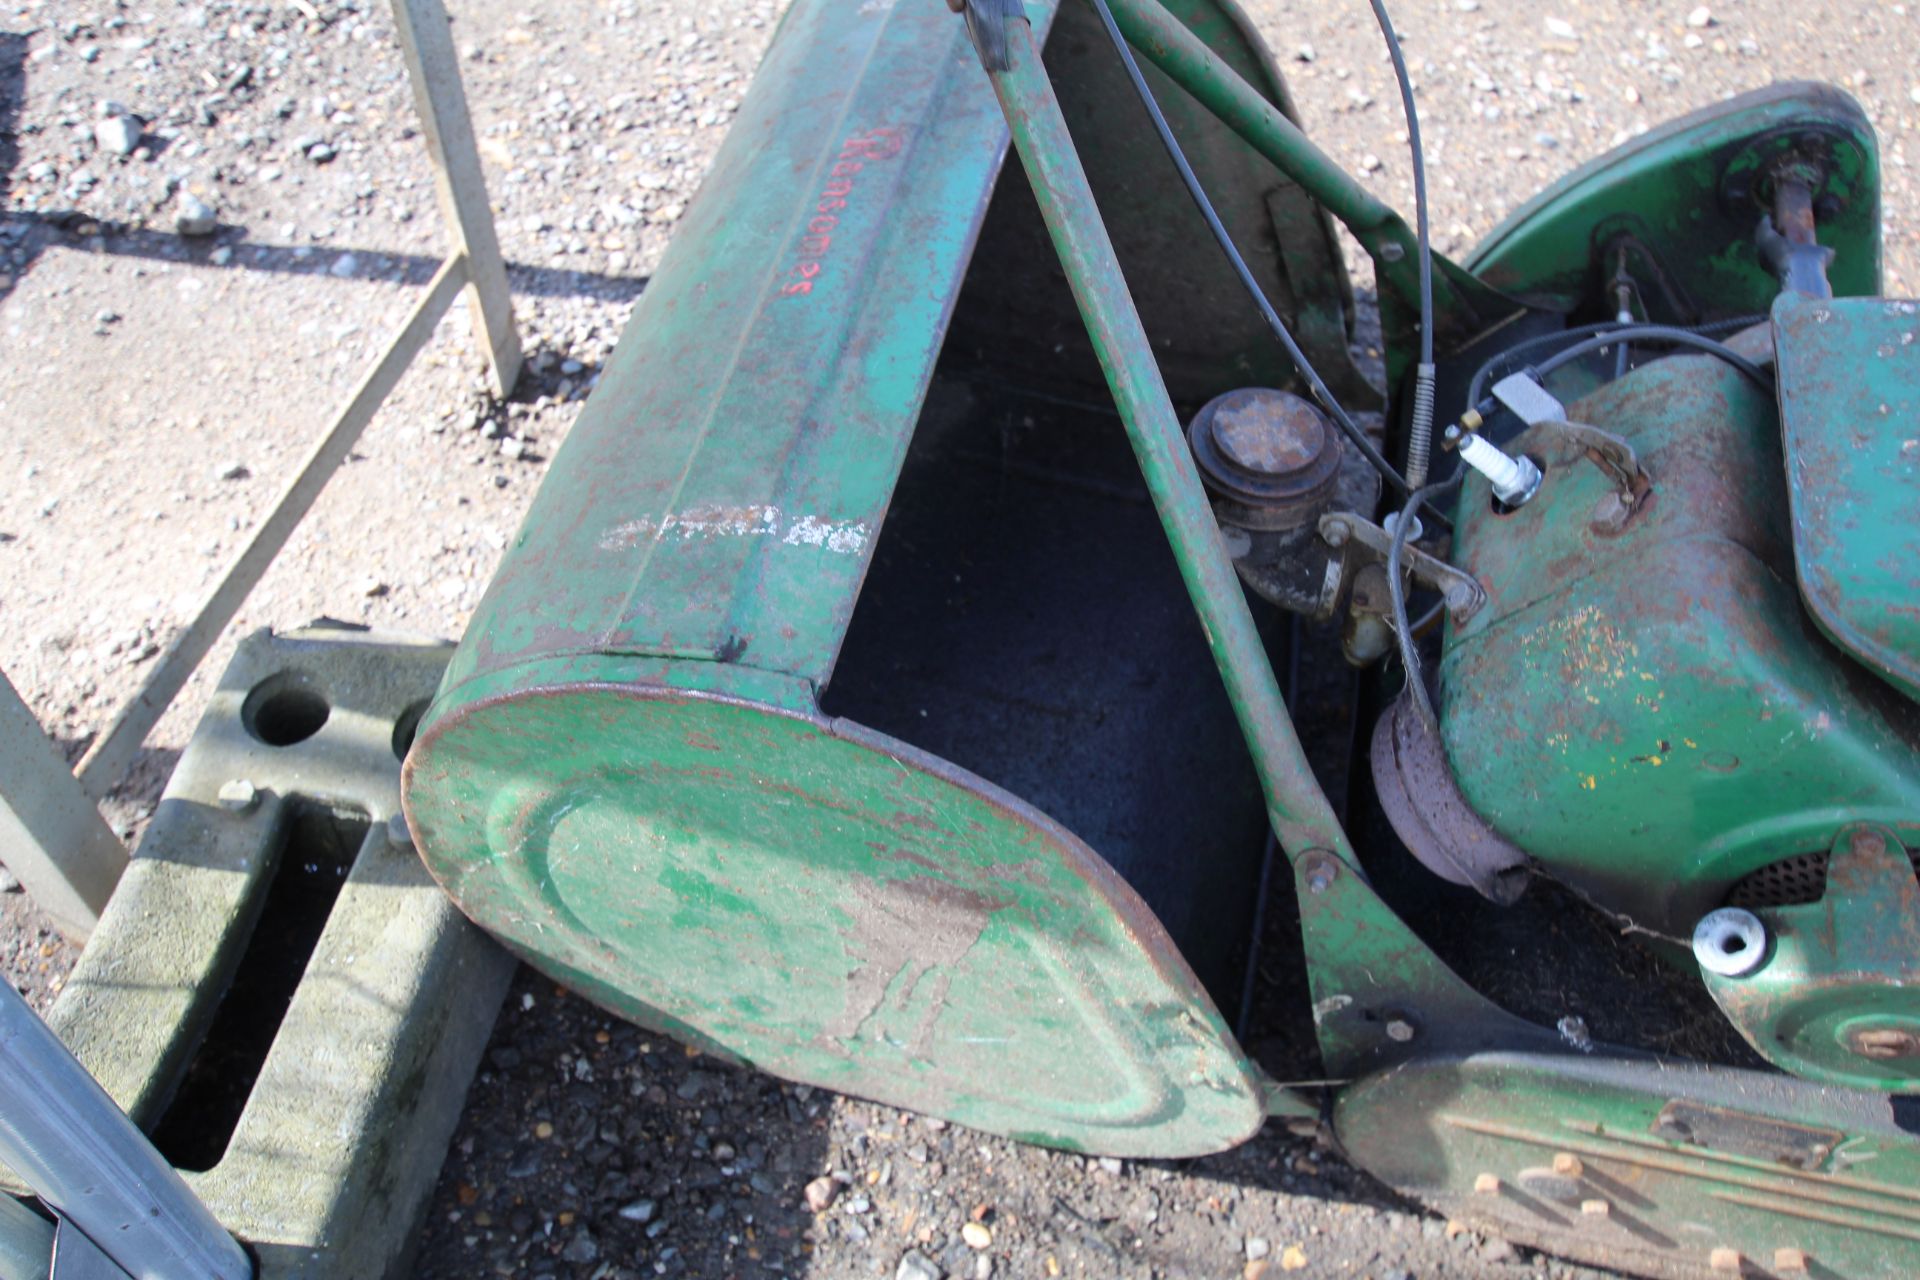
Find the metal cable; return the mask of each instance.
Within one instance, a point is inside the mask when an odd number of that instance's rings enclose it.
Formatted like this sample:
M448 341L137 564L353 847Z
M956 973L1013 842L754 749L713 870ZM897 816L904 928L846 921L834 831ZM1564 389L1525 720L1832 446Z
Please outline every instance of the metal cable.
M1318 402L1342 432L1382 477L1402 494L1410 491L1407 480L1390 464L1336 400L1271 305L1229 235L1187 161L1105 0L1091 0L1157 133L1191 197L1242 284Z
M1401 564L1410 529L1414 526L1422 506L1434 497L1458 487L1466 474L1462 470L1449 479L1425 486L1411 494L1394 527L1387 562L1388 589L1396 638L1411 697L1417 712L1428 727L1437 729L1437 718L1422 675L1415 630L1409 621L1405 589L1401 574Z
M1400 94L1409 137L1415 205L1419 277L1420 345L1407 450L1406 481L1411 490L1425 485L1429 467L1433 436L1435 385L1433 274L1425 161L1414 95L1401 44L1382 0L1369 0L1384 39Z
M1648 329L1677 330L1702 335L1711 335L1741 330L1766 321L1767 315L1749 315L1698 326L1651 326L1641 322L1603 321L1540 335L1521 341L1491 357L1477 369L1470 382L1466 403L1467 409L1478 406L1483 396L1486 382L1495 369L1511 361L1524 352L1567 340L1592 335L1619 337L1623 347L1633 340L1635 330Z

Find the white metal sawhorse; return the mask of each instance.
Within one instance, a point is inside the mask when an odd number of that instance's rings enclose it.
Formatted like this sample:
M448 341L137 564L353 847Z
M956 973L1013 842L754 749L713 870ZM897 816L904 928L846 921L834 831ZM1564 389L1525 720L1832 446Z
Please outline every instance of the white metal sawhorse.
M89 937L128 860L124 847L99 814L98 803L123 777L143 742L254 588L459 293L467 292L475 331L483 340L496 392L505 397L517 380L522 360L504 262L495 230L448 19L441 0L390 0L433 172L439 205L450 234L451 248L418 302L299 468L245 547L233 558L197 616L158 659L139 690L92 745L73 773L11 684L0 672L0 860L62 932L79 942Z

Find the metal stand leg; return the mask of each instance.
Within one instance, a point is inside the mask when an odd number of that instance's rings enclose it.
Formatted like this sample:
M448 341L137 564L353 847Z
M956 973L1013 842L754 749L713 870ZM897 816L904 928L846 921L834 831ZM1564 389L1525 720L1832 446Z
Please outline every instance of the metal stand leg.
M486 345L497 392L503 397L511 391L520 370L521 351L512 316L510 293L457 62L447 14L439 0L392 0L392 7L429 155L433 161L439 205L454 239L453 251L466 257L473 323Z
M77 1229L126 1274L155 1280L246 1280L254 1271L245 1253L86 1070L8 984L0 983L0 1082L0 1158L31 1185L42 1201L63 1220L55 1256L69 1229Z
M90 936L128 859L125 849L101 816L11 684L0 674L0 800L0 859L61 931L79 942Z

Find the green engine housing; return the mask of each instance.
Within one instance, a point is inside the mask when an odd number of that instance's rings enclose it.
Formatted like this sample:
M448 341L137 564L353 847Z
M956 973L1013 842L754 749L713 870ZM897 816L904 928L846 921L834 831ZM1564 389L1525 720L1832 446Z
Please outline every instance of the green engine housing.
M1486 588L1488 603L1448 635L1440 675L1442 738L1464 800L1549 875L1628 922L1680 942L1707 913L1726 904L1754 910L1770 927L1769 964L1747 979L1708 984L1755 1048L1794 1071L1860 1085L1848 1044L1785 1052L1782 1001L1827 1026L1881 1009L1912 976L1912 893L1846 901L1847 877L1827 875L1838 840L1859 823L1885 831L1897 857L1920 845L1920 710L1907 694L1904 619L1913 600L1886 566L1910 561L1920 530L1911 416L1920 359L1899 335L1916 327L1909 304L1783 301L1774 322L1780 403L1729 365L1707 356L1665 358L1569 405L1568 420L1598 427L1631 444L1652 487L1622 526L1618 482L1570 432L1541 423L1507 444L1541 464L1545 480L1529 504L1504 510L1476 480L1462 494L1454 559ZM1853 454L1844 528L1808 497L1807 458ZM1822 966L1801 943L1824 922L1856 936L1878 919L1889 945ZM1920 1087L1912 1061L1867 1077L1900 1088ZM1758 1003L1741 993L1777 987Z

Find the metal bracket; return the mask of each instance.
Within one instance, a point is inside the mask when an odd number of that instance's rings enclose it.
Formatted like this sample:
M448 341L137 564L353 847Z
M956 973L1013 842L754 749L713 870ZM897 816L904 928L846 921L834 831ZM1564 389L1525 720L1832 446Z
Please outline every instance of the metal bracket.
M1537 432L1569 443L1584 451L1590 460L1613 479L1619 489L1623 504L1629 508L1635 506L1651 488L1652 478L1639 461L1631 444L1622 437L1593 425L1562 419L1534 424Z
M947 0L950 10L964 14L969 34L985 70L989 72L1006 71L1010 66L1010 50L1007 23L1026 19L1020 0Z
M1439 592L1457 622L1471 617L1484 603L1486 596L1478 581L1463 571L1408 543L1402 546L1403 567L1415 580ZM1336 549L1355 544L1383 561L1388 559L1393 537L1381 526L1352 513L1332 513L1321 518L1318 528L1321 538Z

